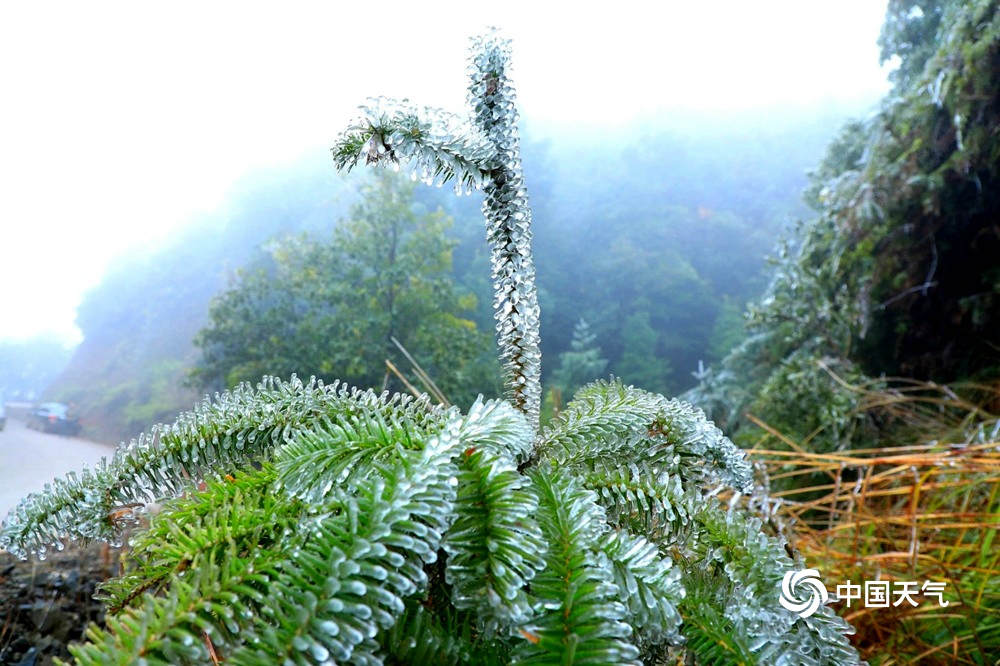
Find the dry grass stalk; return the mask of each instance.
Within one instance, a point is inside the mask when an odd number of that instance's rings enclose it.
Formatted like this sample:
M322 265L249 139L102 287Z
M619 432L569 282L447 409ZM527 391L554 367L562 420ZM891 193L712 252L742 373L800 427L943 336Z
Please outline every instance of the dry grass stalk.
M754 418L765 433L749 453L769 480L772 498L778 500L774 520L809 565L819 569L832 592L839 583L880 579L895 581L946 581L947 608L927 599L916 607L865 608L856 601L849 610L840 602L836 606L857 629L856 644L864 656L879 664L1000 664L1000 472L1000 445L995 418L980 406L945 386L903 381L892 389L850 386L862 394L864 409L894 423L890 440L904 445L816 454ZM997 387L977 386L970 392L989 403L996 403Z

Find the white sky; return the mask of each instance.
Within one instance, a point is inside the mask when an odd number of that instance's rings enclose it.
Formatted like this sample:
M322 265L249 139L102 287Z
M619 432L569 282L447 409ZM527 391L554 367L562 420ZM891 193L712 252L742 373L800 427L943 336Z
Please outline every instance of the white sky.
M325 151L363 98L380 93L463 110L467 37L487 25L499 25L514 41L514 70L522 113L542 126L556 122L598 128L677 111L753 110L825 102L843 104L872 99L888 89L875 45L886 0L738 0L593 3L602 11L586 10L584 2L509 2L502 16L491 11L504 3L353 2L94 2L7 2L0 5L0 319L0 338L23 338L46 331L76 341L75 310L85 289L97 284L110 259L132 247L149 247L200 212L213 210L223 202L228 188L248 170L291 163L308 152Z

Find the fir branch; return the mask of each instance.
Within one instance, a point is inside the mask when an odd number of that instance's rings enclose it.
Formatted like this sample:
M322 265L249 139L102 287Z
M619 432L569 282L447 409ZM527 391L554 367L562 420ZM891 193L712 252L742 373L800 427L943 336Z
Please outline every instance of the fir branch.
M55 546L62 538L103 540L118 544L123 527L134 522L134 506L175 496L194 487L198 479L218 477L249 462L266 458L276 447L325 418L335 421L353 419L362 414L376 412L423 427L443 420L445 412L424 400L413 400L404 396L372 393L336 383L328 386L314 380L304 384L295 377L286 382L266 376L255 389L245 384L205 402L191 412L184 413L171 426L154 426L150 432L117 449L111 461L103 460L93 469L58 479L43 492L29 495L10 512L0 532L0 547L24 558L30 551L43 557L49 545Z
M510 56L510 43L493 30L473 39L469 68L468 102L471 112L468 121L440 110L420 109L408 102L379 98L361 109L363 117L351 124L332 149L337 168L350 170L364 157L368 164L409 162L425 182L440 184L455 177L457 192L464 185L484 188L483 212L490 247L498 347L505 378L506 398L527 417L532 428L537 431L541 396L540 373L539 311L531 246L531 213L522 176L514 89L506 74Z
M113 603L106 629L91 625L87 632L88 644L71 646L70 651L80 664L134 664L144 659L147 664L205 663L209 657L202 635L207 632L216 648L226 653L243 644L243 632L250 628L253 618L266 612L271 585L266 569L286 559L299 542L290 528L306 515L298 503L283 502L273 491L274 469L266 469L232 480L212 481L204 493L167 504L146 533L139 537L133 557L135 564L131 574L101 586L104 597ZM153 596L152 591L169 583L165 596Z
M467 122L455 115L442 110L428 107L419 108L406 100L393 100L381 97L370 99L369 104L360 106L361 115L345 130L332 149L335 165L340 169L351 171L363 158L367 164L390 164L396 167L402 162L408 162L414 174L429 184L441 184L455 178L457 191L463 186L477 189L481 187L496 155L496 148L490 140Z
M459 664L469 664L473 666L500 666L510 663L505 649L500 643L486 641L475 635L472 629L476 624L468 616L452 613L442 619L433 614L426 606L411 601L407 603L406 610L391 630L380 635L380 643L388 659L387 663L402 665L413 664L423 664L439 666L451 666Z
M375 413L353 419L336 422L326 419L316 425L314 430L302 434L279 449L275 455L275 466L278 472L280 485L289 494L314 504L321 503L333 490L351 485L350 481L365 476L374 466L391 464L396 459L421 450L430 433L423 432L404 421L389 421L379 414Z
M601 381L583 387L556 420L540 436L537 455L543 460L560 467L591 469L607 466L617 467L628 462L672 470L689 480L721 481L744 493L752 489L752 469L743 453L708 420L702 411L686 403L624 385L619 380Z
M594 549L602 532L607 529L602 511L595 502L595 496L569 477L550 471L535 471L530 477L539 496L538 521L549 544L545 569L536 576L532 584L532 596L537 598L534 619L519 630L524 639L514 649L515 662L523 664L554 664L573 665L638 664L639 651L629 640L633 629L623 621L627 610L617 599L618 591L608 558L598 556Z
M633 464L615 470L594 472L585 475L582 480L584 487L595 491L612 524L657 540L675 541L684 533L700 503L699 494L684 489L679 476L646 471Z
M481 395L469 409L466 416L461 423L460 436L463 441L474 442L479 447L512 459L518 463L527 459L533 447L534 431L525 416L503 400L490 400L483 402Z
M540 459L560 467L578 464L588 457L602 457L615 454L632 447L636 439L646 435L666 402L661 396L623 385L619 380L606 381L600 380L580 388L574 398L552 423L541 433L537 447L537 454Z
M306 507L274 492L275 470L267 465L261 470L208 483L204 491L192 496L169 501L151 521L150 527L130 540L129 569L125 575L101 584L98 597L107 604L109 613L116 614L140 599L144 593L162 589L197 563L208 559L218 564L227 548L234 545L240 554L259 548L273 548L288 536L306 514Z
M227 546L219 563L208 557L196 559L186 576L173 580L167 597L144 596L140 605L108 617L106 630L91 624L86 633L87 644L70 645L70 651L80 665L111 665L131 666L138 663L170 665L207 663L209 656L202 636L207 632L216 648L225 650L241 644L244 631L250 629L252 618L267 611L270 600L267 592L272 582L262 571L287 557L287 553L266 549L258 549L249 553L239 552L235 546ZM282 547L289 547L294 543L286 539Z
M720 587L718 579L695 569L686 575L683 582L688 593L681 606L685 643L696 664L708 666L756 666L759 662L745 638L739 634L733 622L723 614L726 595L721 593L727 586Z
M261 646L247 646L237 652L234 659L243 664L304 663L324 663L329 660L379 664L378 645L371 639L391 627L404 609L404 599L423 589L429 581L422 564L435 561L442 537L451 522L455 473L451 460L459 446L458 419L454 420L427 443L418 460L401 457L394 466L372 465L369 475L349 491L338 493L344 508L311 521L309 538L291 557L268 572L274 579L268 617L260 619Z
M484 189L483 214L486 220L487 238L490 248L497 338L500 358L505 376L506 398L517 408L525 413L534 430L538 428L541 393L540 313L535 284L535 272L531 250L532 218L521 167L515 90L507 74L510 60L510 42L492 29L473 39L469 67L468 103L472 110L474 126L486 136L496 148L496 157L491 163Z
M470 447L459 458L459 481L455 520L442 545L448 556L446 580L452 587L452 598L455 608L474 612L479 626L489 635L498 629L527 622L531 612L524 587L546 563L542 558L546 548L534 516L538 502L525 477L518 473L509 458Z
M811 617L803 618L775 603L784 572L801 566L788 556L782 540L767 535L760 520L734 511L723 510L716 501L705 501L694 517L699 529L685 545L689 558L685 568L689 572L716 572L715 585L718 590L729 590L717 608L733 626L728 632L755 646L754 654L763 663L834 663L848 666L862 664L846 637L855 631L828 606L822 606Z
M619 590L619 598L624 599L628 612L627 619L645 642L656 644L681 642L679 628L682 620L676 605L685 597L685 590L680 582L681 573L669 559L661 556L656 545L644 538L621 530L612 530L602 538L600 548L603 553L611 562L614 581Z

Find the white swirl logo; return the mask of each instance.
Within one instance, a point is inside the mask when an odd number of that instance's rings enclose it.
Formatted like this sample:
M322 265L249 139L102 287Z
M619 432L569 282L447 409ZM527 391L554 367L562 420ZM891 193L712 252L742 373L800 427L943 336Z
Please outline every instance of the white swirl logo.
M788 571L783 576L779 601L782 607L799 615L804 618L811 616L828 600L828 592L820 577L819 572L815 569L805 569L798 571ZM809 597L801 601L794 593L800 584L810 589Z

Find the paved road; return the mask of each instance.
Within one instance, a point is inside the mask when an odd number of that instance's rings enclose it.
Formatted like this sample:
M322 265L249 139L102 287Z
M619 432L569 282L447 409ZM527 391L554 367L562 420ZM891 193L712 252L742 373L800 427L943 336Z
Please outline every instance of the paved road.
M45 483L72 470L78 470L85 464L92 466L103 457L110 457L114 451L113 447L83 439L43 433L29 429L19 420L8 418L6 428L0 432L0 520L6 517L9 510L27 493L44 489Z

